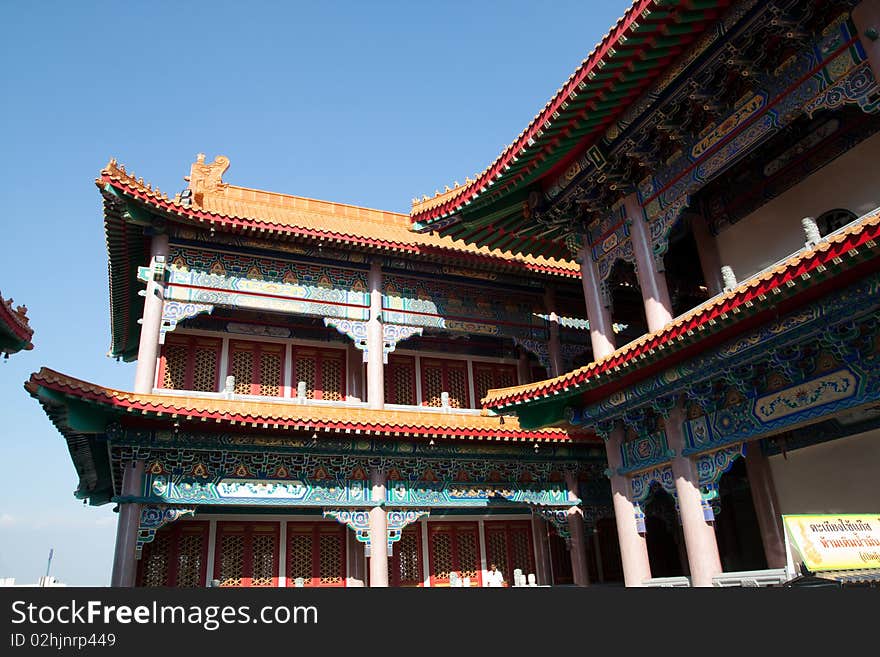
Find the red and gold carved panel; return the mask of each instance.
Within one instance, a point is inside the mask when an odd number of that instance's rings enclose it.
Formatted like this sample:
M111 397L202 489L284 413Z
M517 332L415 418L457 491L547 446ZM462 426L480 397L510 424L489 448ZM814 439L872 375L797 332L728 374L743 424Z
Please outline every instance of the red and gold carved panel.
M158 379L159 386L166 389L214 392L219 391L218 382L221 342L215 339L196 336L167 336L161 352Z
M422 586L423 582L422 552L421 545L421 530L419 525L404 528L400 540L394 544L393 553L389 566L391 585L397 587L407 587Z
M470 407L469 385L466 361L442 359L421 358L422 404L427 406L438 407L442 406L442 392L449 392L449 406L455 408L466 408Z
M241 522L222 522L217 524L214 577L219 580L221 586L234 587L273 587L278 585L279 555L279 523Z
M307 523L303 522L292 522L287 524L287 565L286 586L291 587L297 586L297 579L301 579L303 587L344 587L346 583L346 528L334 522Z
M306 397L310 399L319 399L341 401L345 399L346 391L346 351L338 349L324 349L294 346L294 374L293 389L297 390L298 383L302 381L306 383Z
M200 587L206 585L206 576L208 541L208 522L188 521L164 527L158 530L153 541L145 545L138 566L137 585L149 587Z
M460 523L429 523L429 554L430 580L432 586L450 586L450 573L456 573L460 579L469 578L471 587L482 586L478 526L476 522L462 522Z

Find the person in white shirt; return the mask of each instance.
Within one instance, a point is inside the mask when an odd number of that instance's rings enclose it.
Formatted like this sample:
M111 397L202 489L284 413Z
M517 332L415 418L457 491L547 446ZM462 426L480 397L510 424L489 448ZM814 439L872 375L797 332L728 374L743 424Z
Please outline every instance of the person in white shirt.
M486 587L503 587L504 581L503 575L497 568L496 564L492 563L486 577Z

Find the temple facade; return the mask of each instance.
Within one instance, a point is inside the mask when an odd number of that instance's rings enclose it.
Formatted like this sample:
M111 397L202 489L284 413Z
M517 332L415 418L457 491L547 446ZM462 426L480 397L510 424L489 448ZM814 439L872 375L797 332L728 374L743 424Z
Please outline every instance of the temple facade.
M186 190L170 199L111 160L96 181L104 202L109 261L112 354L137 363L132 391L112 390L43 368L26 385L65 437L79 477L78 497L92 504L116 503L120 514L112 585L231 586L480 586L493 561L509 583L532 576L536 584L587 582L585 556L572 568L569 546L586 556L583 520L570 532L569 510L590 501L598 514L611 515L610 488L591 489L605 465L601 440L588 430L521 429L515 418L481 410L478 401L492 389L546 379L588 362L589 340L577 264L570 260L524 256L409 231L409 216L233 186L223 179L229 160L200 156L192 166Z
M604 441L624 580L628 586L658 585L713 586L774 581L764 574L787 566L781 515L803 513L874 513L880 505L875 479L880 465L880 395L877 238L880 233L880 188L873 164L880 150L877 77L880 72L880 3L767 1L636 2L536 118L488 168L465 185L413 201L413 229L530 254L569 254L580 263L592 347L589 364L547 381L492 391L482 400L487 410L516 414L522 428L559 427L592 431Z
M414 202L409 216L231 185L226 179L228 159L196 157L183 192L169 197L111 160L95 181L103 198L109 260L112 354L137 364L132 391L114 390L45 368L24 384L65 438L79 481L77 497L93 504L115 504L119 512L113 586L483 586L490 563L497 564L509 585L724 585L780 570L786 563L781 514L877 512L880 496L873 482L880 464L880 187L873 163L880 154L880 1L637 0L520 135L479 175Z

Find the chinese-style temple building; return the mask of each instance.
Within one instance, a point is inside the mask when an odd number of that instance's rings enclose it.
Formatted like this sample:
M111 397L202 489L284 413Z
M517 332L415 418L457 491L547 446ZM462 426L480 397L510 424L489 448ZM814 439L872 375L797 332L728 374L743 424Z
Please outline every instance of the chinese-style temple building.
M32 350L33 329L29 324L26 306L14 306L14 302L11 298L7 300L0 296L0 353L4 358L23 350Z
M236 186L224 181L229 160L196 158L183 193L169 197L111 160L96 181L103 199L109 261L112 354L138 363L132 391L110 389L44 368L25 384L65 438L79 479L77 498L119 509L113 586L481 586L493 561L511 584L519 570L543 585L613 583L640 586L677 578L706 587L736 573L778 569L785 564L781 513L860 512L880 509L880 493L872 483L880 463L880 191L873 163L880 154L880 1L637 0L519 137L481 174L414 203L410 216Z

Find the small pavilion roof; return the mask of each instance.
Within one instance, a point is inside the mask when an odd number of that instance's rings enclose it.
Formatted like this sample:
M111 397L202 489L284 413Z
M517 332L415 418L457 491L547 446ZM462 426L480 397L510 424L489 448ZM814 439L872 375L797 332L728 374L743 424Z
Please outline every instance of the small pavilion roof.
M722 13L733 0L636 0L527 126L488 167L464 184L413 201L410 217L413 229L420 232L431 230L476 244L497 243L499 232L509 237L502 242L506 249L518 253L559 255L567 251L564 242L539 238L540 227L529 229L530 224L522 209L528 187L546 176L558 174L574 159L588 149L634 101L652 86Z
M14 299L4 299L0 294L0 352L7 354L12 354L22 350L33 350L32 337L34 332L29 323L26 306L13 307Z
M124 196L186 222L233 232L300 239L417 256L445 257L480 267L500 268L575 278L580 275L579 265L572 260L529 256L477 246L447 237L415 234L409 230L408 215L231 185L222 181L222 175L229 166L228 159L219 155L212 164L204 164L204 156L200 155L189 176L191 195L189 199L178 196L170 198L111 159L95 181L99 188L111 187Z
M785 260L743 281L735 288L717 296L676 318L659 330L645 335L621 347L604 358L555 378L521 386L490 390L480 402L487 408L503 410L560 395L568 396L589 391L599 396L599 388L619 387L623 379L634 381L657 369L658 363L681 358L695 348L704 349L713 336L725 337L749 319L784 301L833 278L836 274L877 258L880 238L880 207L820 241L817 245L803 249Z
M343 406L330 406L264 401L244 401L205 397L152 394L139 394L112 389L71 377L43 367L25 383L26 390L42 404L61 432L67 437L80 431L67 419L70 408L81 408L82 401L94 408L123 416L213 423L265 429L314 431L324 433L399 438L435 438L479 441L535 443L539 442L568 443L575 441L574 435L563 429L522 430L516 418L491 415L485 411L480 415L451 412L445 413L413 410L383 409ZM577 437L590 441L594 436L581 433Z

